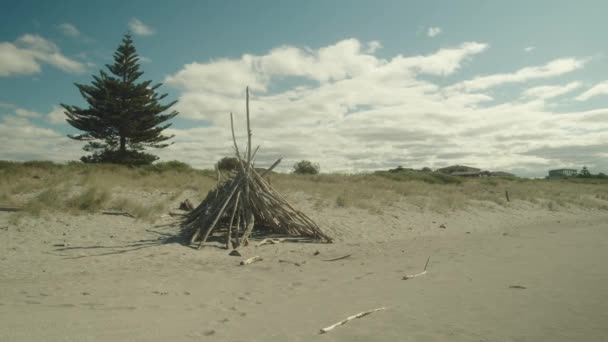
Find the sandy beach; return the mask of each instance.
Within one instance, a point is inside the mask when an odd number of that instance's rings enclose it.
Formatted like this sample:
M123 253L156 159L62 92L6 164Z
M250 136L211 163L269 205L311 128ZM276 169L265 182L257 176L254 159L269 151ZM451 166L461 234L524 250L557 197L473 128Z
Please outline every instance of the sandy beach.
M38 218L25 218L13 225L10 213L0 213L0 313L0 341L438 341L608 341L608 270L604 262L608 257L608 212L599 210L548 211L521 202L508 208L465 209L442 214L427 212L402 204L378 216L355 208L313 208L313 201L296 197L297 204L337 240L332 244L286 243L242 248L242 257L228 256L226 250L211 245L199 251L180 244L175 226L155 227L173 220L167 216L152 224L125 217L94 214L73 216L53 214ZM388 309L350 322L322 335L319 330L360 312L380 307ZM428 274L404 281L403 276L421 272L429 255ZM259 254L263 261L240 267L239 261ZM335 261L323 261L347 255L351 257Z

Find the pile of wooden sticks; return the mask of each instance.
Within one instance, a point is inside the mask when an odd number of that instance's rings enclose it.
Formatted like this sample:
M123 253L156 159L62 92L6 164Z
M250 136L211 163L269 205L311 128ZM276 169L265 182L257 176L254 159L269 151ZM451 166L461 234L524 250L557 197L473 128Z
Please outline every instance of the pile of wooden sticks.
M270 234L305 237L320 241L331 242L331 238L322 232L315 222L292 206L283 196L272 188L264 176L273 170L281 162L281 157L269 168L259 174L253 166L253 160L258 149L251 153L251 141L252 133L250 128L249 109L249 92L247 88L246 95L246 106L248 139L246 152L243 156L239 151L235 136L232 112L230 116L233 141L238 164L238 169L209 193L202 203L187 215L183 223L183 227L191 236L190 242L199 244L200 249L212 234L225 235L226 249L232 249L247 245L249 239L254 229L263 229Z

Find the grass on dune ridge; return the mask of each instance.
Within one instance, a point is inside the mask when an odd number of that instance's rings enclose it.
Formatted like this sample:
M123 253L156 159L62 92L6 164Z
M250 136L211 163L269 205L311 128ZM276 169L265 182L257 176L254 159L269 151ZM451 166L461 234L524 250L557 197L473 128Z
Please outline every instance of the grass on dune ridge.
M508 190L512 201L525 201L552 211L576 207L608 210L608 181L572 179L556 180L536 180L517 178L460 178L429 172L406 171L397 173L382 172L349 175L341 174L300 175L275 173L271 177L272 185L279 191L288 195L294 192L301 192L310 195L318 208L325 207L329 204L338 207L353 207L380 214L384 208L398 202L403 201L425 210L442 212L461 209L475 205L487 205L508 206L504 192ZM125 210L142 219L152 219L168 210L168 206L180 198L184 191L193 191L196 201L201 200L217 183L215 172L211 170L197 170L183 163L174 161L139 167L71 162L67 164L58 164L46 161L27 162L23 163L0 161L0 203L23 204L26 208L24 215L55 211L69 212L75 214L108 209Z

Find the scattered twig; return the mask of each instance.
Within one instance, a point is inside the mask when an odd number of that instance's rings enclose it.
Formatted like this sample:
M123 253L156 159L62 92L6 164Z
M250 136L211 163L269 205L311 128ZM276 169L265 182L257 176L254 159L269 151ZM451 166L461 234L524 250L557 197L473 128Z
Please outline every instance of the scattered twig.
M256 262L264 260L259 256L255 256L250 258L249 258L240 262L240 265L247 265Z
M349 255L346 255L341 257L330 259L325 259L322 261L335 261L345 259L351 257L350 253Z
M126 217L135 218L135 216L134 216L128 212L124 211L121 211L110 210L106 211L102 211L102 214L107 215L126 216Z
M524 286L520 285L510 285L509 288L516 289L528 289Z
M430 256L429 255L425 264L423 272L417 273L418 274L409 275L405 275L402 279L402 280L406 280L417 277L423 275L427 273L427 267L430 260Z
M181 213L170 211L168 214L168 215L173 217L174 216L187 216L187 214L185 213Z
M295 262L287 260L279 259L278 262L281 263L287 263L292 264L296 266L300 267L302 264Z
M286 240L284 238L276 239L275 239L268 238L264 239L255 246L258 247L268 244L277 244L282 242Z
M4 205L0 205L0 211L14 212L23 210L25 208L22 206Z
M327 327L320 330L320 334L326 333L332 330L338 326L345 324L350 321L356 319L369 315L375 312L384 310L387 308L385 307L375 309L358 313L332 325Z

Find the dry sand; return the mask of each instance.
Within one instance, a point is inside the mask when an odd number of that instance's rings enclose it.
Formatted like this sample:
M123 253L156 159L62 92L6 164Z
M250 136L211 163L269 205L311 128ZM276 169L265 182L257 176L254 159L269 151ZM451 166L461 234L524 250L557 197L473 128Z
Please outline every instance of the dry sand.
M180 245L175 238L177 228L157 227L125 217L97 215L69 216L50 215L45 218L26 218L17 224L11 224L11 213L0 213L0 341L565 341L608 341L608 213L604 211L582 211L554 212L535 208L523 202L504 208L488 206L443 214L425 212L402 203L378 215L351 208L314 208L313 201L302 195L292 200L338 240L333 244L284 243L242 249L243 257L231 257L221 248L209 247L199 251ZM318 330L359 312L384 306L388 309L350 322L324 335ZM427 257L431 256L427 275L403 281L403 275L421 272ZM265 260L246 266L238 266L240 259L258 254ZM348 254L352 257L332 262L322 261ZM166 223L169 217L156 223Z

